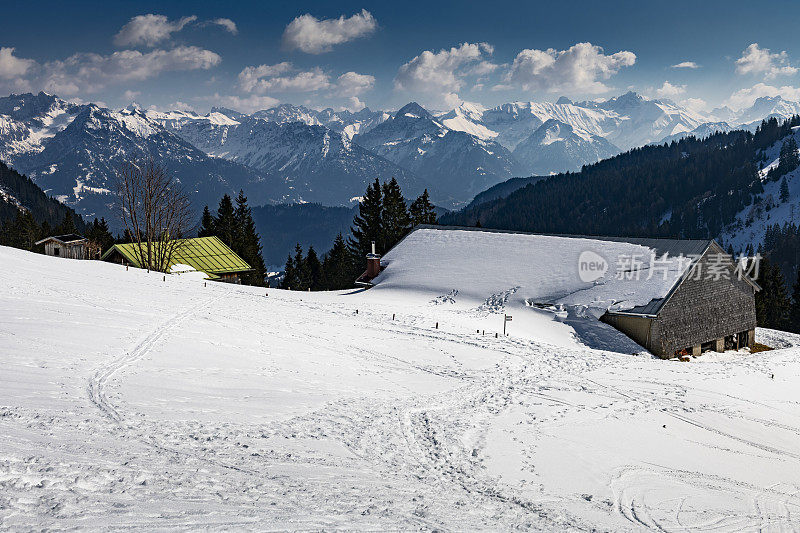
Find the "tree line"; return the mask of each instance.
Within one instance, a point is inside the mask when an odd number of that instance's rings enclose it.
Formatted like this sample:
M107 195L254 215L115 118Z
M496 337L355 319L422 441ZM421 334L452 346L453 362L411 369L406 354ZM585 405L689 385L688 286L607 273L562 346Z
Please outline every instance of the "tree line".
M547 233L680 238L713 238L747 206L761 199L764 191L760 173L766 160L766 151L782 138L787 140L779 168L768 173L768 178L776 180L797 165L796 147L793 156L791 132L800 124L800 115L783 122L774 118L763 121L754 134L741 130L714 134L701 140L691 136L668 144L644 146L582 168L580 172L559 174L530 184L504 197L443 216L441 223L470 226L479 222L485 227Z
M417 224L436 224L435 208L430 201L427 189L408 206L396 178L381 184L378 178L368 186L359 207L347 239L339 232L330 250L323 255L321 260L311 245L305 254L298 242L294 255L287 256L281 288L294 290L338 290L352 287L355 279L365 270L367 253L371 253L373 242L378 253L385 253L395 245Z
M267 270L262 255L262 248L259 234L256 229L251 210L244 192L240 190L234 204L230 196L226 194L221 198L215 215L211 214L209 207L205 206L203 212L198 233L198 237L216 236L252 267L252 271L240 274L241 282L246 285L263 286L267 285Z

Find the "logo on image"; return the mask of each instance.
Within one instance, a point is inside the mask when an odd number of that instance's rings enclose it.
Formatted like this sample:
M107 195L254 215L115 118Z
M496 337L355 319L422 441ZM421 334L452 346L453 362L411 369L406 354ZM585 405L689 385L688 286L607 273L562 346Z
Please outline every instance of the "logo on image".
M580 254L578 261L578 271L581 281L589 283L597 280L603 277L608 270L608 263L604 257L592 251L585 251Z

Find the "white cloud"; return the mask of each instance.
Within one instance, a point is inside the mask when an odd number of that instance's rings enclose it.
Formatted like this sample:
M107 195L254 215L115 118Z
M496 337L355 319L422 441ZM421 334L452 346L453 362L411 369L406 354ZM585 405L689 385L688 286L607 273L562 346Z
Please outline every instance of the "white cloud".
M798 69L788 64L788 54L784 51L777 53L770 53L769 49L759 47L758 43L752 43L743 52L741 57L736 61L736 72L739 74L763 74L766 79L769 79L779 75L792 75L796 73Z
M704 100L700 98L688 98L681 101L680 104L689 109L698 113L702 113L708 111L709 109L708 103Z
M354 97L364 93L372 88L375 82L375 77L370 75L362 74L350 71L338 76L336 84L338 93L343 96L347 96Z
M67 97L84 92L95 92L110 84L148 79L167 71L182 71L208 69L218 64L221 60L220 56L211 51L193 46L182 46L169 50L156 49L145 53L134 50L124 50L105 55L90 53L77 53L63 60L49 61L41 65L31 60L26 60L28 78L19 77L15 81L18 86L22 81L32 89L40 89Z
M779 87L768 85L761 82L751 87L738 90L731 95L725 104L734 109L741 109L752 106L756 99L765 96L771 97L780 96L787 100L800 101L800 87L785 86Z
M221 96L216 93L211 99L215 102L232 109L246 113L252 113L256 111L267 109L274 107L279 103L279 100L268 96L250 95L243 97L232 95Z
M686 85L674 85L667 81L665 81L661 87L655 90L656 96L660 98L666 98L673 99L682 94L686 92Z
M566 50L559 51L551 48L547 50L525 49L518 54L504 80L516 85L525 90L538 90L550 92L560 92L603 93L611 89L599 80L606 80L616 73L623 67L632 66L636 60L635 54L629 51L622 51L606 56L602 48L588 43L578 43Z
M236 23L230 19L226 18L217 18L208 22L211 24L217 25L223 28L230 33L234 35L238 35L238 29Z
M465 77L493 70L486 66L492 64L485 58L493 53L494 47L487 43L464 43L459 46L434 52L428 50L424 51L400 67L394 81L395 89L422 93L432 98L431 104L449 106L452 101L458 100L457 92L465 85Z
M15 47L2 47L0 50L0 78L9 79L25 76L29 70L35 66L36 61L17 57L14 55Z
M344 43L370 34L377 29L377 20L365 9L348 18L343 15L336 19L328 19L320 20L310 14L301 15L290 22L285 29L283 35L283 46L289 50L298 49L304 52L312 54L318 54L331 51L334 45Z
M464 101L455 93L447 93L443 95L442 100L447 108L454 108L459 106Z
M478 76L484 76L489 74L493 72L499 68L499 65L496 64L489 61L481 61L470 69L468 73Z
M175 21L170 21L165 15L147 14L133 17L114 37L114 42L118 47L144 45L151 47L170 37L172 33L180 31L188 24L198 20L196 16L187 16Z
M272 65L263 65L247 67L239 73L239 86L243 91L261 93L268 91L288 91L309 92L327 88L331 86L329 76L318 67L305 71L298 71L288 61Z
M671 68L678 69L697 69L701 67L696 63L697 62L692 61L684 61L671 66Z
M148 110L151 110L164 113L172 111L179 111L197 113L196 109L192 105L179 100L163 106L162 105L152 104L147 107Z
M356 96L352 96L347 99L347 104L336 108L340 111L347 111L356 112L360 111L367 106Z
M127 90L123 92L122 98L123 100L129 102L133 102L137 97L141 95L141 91Z

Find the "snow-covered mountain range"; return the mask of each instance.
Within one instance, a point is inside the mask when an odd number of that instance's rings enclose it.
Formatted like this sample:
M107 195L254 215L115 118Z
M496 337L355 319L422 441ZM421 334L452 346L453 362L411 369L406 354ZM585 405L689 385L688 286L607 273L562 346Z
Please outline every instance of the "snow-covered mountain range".
M205 115L187 111L143 110L135 106L115 111L92 104L75 104L45 93L14 95L0 99L0 158L35 180L43 188L86 215L114 217L113 176L121 163L149 155L159 157L194 194L198 205L216 202L220 194L244 189L254 203L317 202L329 205L351 205L371 180L396 177L409 197L427 187L436 203L452 208L469 202L475 194L510 178L574 170L637 146L670 141L687 135L706 136L716 131L756 127L761 119L774 116L784 118L800 112L800 104L777 97L759 98L752 107L735 112L722 107L705 116L667 100L654 100L631 92L606 100L575 102L563 97L555 102L513 102L489 108L467 102L447 112L432 112L413 102L395 112L363 110L357 112L313 109L287 104L249 114L215 106Z

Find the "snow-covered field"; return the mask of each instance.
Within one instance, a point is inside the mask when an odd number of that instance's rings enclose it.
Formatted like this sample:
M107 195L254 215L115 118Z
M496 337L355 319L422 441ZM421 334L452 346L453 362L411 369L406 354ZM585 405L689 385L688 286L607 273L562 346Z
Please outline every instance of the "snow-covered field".
M482 302L446 290L436 297L391 287L335 293L300 293L207 283L188 275L166 277L110 264L52 258L0 247L0 493L0 529L211 529L502 530L514 528L541 530L792 530L800 525L800 337L761 329L758 339L781 349L765 353L704 356L689 364L652 359L606 326L573 317L555 321L553 315L518 304L512 293ZM493 334L502 328L502 312L514 313L508 338ZM588 348L587 339L618 352Z

